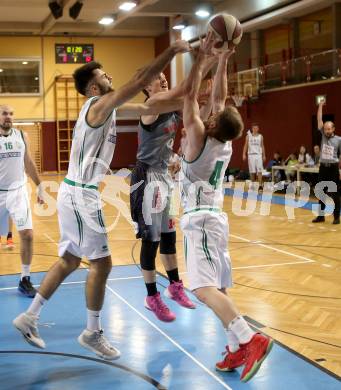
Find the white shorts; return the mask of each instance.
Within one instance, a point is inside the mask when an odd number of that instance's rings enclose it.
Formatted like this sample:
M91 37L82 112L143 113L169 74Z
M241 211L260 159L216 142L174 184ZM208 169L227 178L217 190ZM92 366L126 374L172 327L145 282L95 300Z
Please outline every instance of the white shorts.
M79 258L86 257L90 260L95 260L110 255L108 244L108 240L101 208L101 201L99 191L92 189L85 189L72 186L62 182L58 191L57 206L60 232L59 251L59 256L63 257L66 251Z
M18 189L7 191L0 191L0 235L7 235L9 226L8 227L9 218L10 216L18 231L29 229L32 230L32 216L31 212L29 199L27 190L26 185L24 185Z
M262 173L263 171L263 162L262 155L256 154L250 154L252 155L248 155L248 159L249 173L253 174L258 173Z
M181 219L180 225L184 235L184 250L188 274L189 286L192 291L201 287L216 287L219 289L232 286L232 271L229 253L227 248L228 238L228 222L226 213L202 211L195 211L183 215Z

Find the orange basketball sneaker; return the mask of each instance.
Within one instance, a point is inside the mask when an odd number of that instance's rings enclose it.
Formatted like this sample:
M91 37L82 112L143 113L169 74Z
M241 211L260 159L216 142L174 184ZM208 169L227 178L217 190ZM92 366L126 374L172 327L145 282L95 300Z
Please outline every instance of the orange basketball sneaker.
M263 335L257 332L248 343L239 345L244 349L245 355L245 366L243 371L241 375L241 381L246 382L250 380L257 372L265 359L271 350L273 344L273 340L269 337Z
M245 348L240 348L236 351L231 353L228 346L226 346L226 352L222 354L226 355L225 356L223 360L217 363L216 364L216 370L226 372L232 371L237 368L245 364Z
M14 249L14 243L12 238L7 238L6 248L10 250Z

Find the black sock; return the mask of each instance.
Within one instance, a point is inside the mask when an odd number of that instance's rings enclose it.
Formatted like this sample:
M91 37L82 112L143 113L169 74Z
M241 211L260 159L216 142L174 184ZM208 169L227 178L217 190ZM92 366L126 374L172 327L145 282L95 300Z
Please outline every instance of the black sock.
M153 283L145 283L147 290L147 292L148 296L152 296L156 294L157 292L156 282L151 282Z
M12 237L12 232L8 232L7 237L7 239L11 239Z
M179 277L178 268L174 268L174 269L167 271L166 270L170 283L177 282L181 281L180 280Z

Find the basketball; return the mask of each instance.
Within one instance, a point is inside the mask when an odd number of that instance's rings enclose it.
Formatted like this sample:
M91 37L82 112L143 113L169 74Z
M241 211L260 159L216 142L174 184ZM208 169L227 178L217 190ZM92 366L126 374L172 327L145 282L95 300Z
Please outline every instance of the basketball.
M215 44L214 49L219 52L225 51L234 47L240 43L242 36L242 28L240 22L232 15L221 13L223 14L218 14L212 17L208 23L207 32L212 31L219 40L220 41Z

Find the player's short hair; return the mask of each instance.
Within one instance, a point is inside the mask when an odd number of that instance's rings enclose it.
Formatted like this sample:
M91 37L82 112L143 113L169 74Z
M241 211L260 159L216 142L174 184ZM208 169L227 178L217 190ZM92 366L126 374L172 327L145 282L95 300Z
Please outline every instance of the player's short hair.
M223 142L229 141L240 137L242 133L244 128L244 124L240 114L236 108L231 105L229 105L216 117L215 137Z
M103 67L100 63L93 61L90 62L76 69L73 75L76 90L81 94L85 96L86 96L86 90L89 83L92 79L94 76L93 71L97 69L101 69Z

